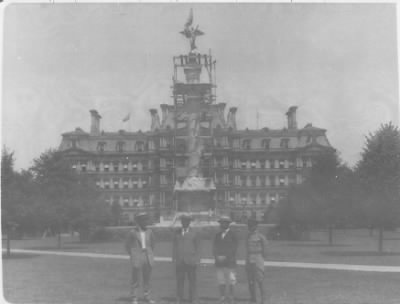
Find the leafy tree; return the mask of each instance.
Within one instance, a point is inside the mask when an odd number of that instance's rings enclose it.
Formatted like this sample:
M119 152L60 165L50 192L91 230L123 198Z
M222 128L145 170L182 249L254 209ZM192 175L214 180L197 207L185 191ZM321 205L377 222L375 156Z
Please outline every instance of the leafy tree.
M15 192L15 188L14 157L14 153L9 151L4 145L2 150L1 165L1 185L2 199L1 203L2 221L2 231L5 231L7 235L7 255L10 256L10 246L11 232L13 228L16 224L15 220L16 214L15 202L16 202Z
M351 175L351 171L347 166L342 164L336 153L326 153L318 155L314 158L313 165L305 177L305 181L300 185L296 185L290 188L288 198L280 207L281 220L281 224L289 228L289 233L296 233L307 230L311 227L316 227L327 226L329 234L329 244L333 244L333 231L334 227L343 222L347 215L346 211L349 207L349 199L343 195L348 194L349 190L343 191L347 186L347 176Z
M43 222L50 228L58 234L58 247L61 247L61 232L70 229L76 229L83 233L88 230L91 224L106 224L109 219L109 208L103 204L99 202L97 193L92 182L87 176L78 173L72 169L70 163L65 159L61 153L54 150L48 150L40 155L40 157L34 160L34 164L30 169L40 193L40 202L38 206Z
M398 128L391 123L387 123L380 126L378 130L366 136L365 146L364 146L361 159L356 167L356 172L359 179L363 195L360 204L366 214L371 225L379 229L379 252L383 252L383 232L385 228L391 228L399 224L400 212L400 132Z

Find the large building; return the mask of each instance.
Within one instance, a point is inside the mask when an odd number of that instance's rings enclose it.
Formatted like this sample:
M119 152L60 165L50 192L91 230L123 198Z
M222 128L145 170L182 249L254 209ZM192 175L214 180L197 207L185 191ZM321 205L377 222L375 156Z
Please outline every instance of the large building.
M226 103L216 101L216 89L215 76L216 62L211 54L202 54L196 51L195 38L203 34L199 29L191 27L192 17L190 17L182 34L190 40L190 53L173 58L172 104L161 104L161 118L157 109L150 109L151 123L148 131L129 132L124 130L109 132L101 130L101 115L95 110L90 110L91 120L90 132L79 128L63 134L60 149L69 160L77 171L92 177L101 193L101 197L110 204L121 204L125 221L132 221L135 214L142 211L150 212L157 219L161 216L166 217L177 211L227 213L237 218L254 214L259 218L286 196L289 186L301 183L308 168L312 167L313 159L317 154L334 152L326 136L326 130L308 124L299 129L296 119L296 106L290 107L286 113L287 127L280 129L239 130L236 124L237 107L231 107L226 111Z

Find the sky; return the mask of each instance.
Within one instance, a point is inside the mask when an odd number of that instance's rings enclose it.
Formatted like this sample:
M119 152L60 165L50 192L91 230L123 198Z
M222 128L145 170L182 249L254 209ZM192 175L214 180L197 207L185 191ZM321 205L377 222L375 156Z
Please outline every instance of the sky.
M259 112L259 127L282 128L286 125L286 111L291 104L298 106L297 117L299 128L309 123L327 130L328 139L344 161L352 166L359 160L366 135L390 121L399 126L399 106L396 19L396 7L392 4L236 4L177 4L104 3L100 4L14 4L5 7L3 26L2 144L14 152L16 169L27 169L40 154L50 148L57 148L61 141L61 134L79 127L89 132L90 122L89 110L96 109L102 115L101 128L106 131L150 129L150 108L159 108L159 104L172 103L171 90L173 67L171 57L189 52L189 44L180 33L192 7L194 14L194 23L206 34L197 39L198 52L208 53L210 49L217 62L217 101L238 107L237 120L238 128L257 128L257 112ZM129 122L121 122L131 112Z

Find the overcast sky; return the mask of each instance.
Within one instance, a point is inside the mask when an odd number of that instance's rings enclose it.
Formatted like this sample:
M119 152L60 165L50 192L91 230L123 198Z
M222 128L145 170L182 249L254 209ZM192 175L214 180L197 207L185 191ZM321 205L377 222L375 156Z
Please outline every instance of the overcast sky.
M281 128L286 125L285 112L290 105L297 105L299 128L310 122L315 126L325 128L331 144L340 152L342 159L353 166L360 157L365 135L377 129L381 123L392 121L398 126L399 122L396 27L396 9L394 5L367 4L130 4L13 4L6 7L4 22L2 125L3 144L15 151L17 169L30 167L33 159L49 148L56 148L61 142L61 133L80 127L88 132L90 123L89 109L97 109L102 116L101 127L106 131L150 129L149 109L163 103L171 103L172 56L187 53L189 44L180 33L192 7L194 11L194 22L206 34L197 39L199 52L208 53L210 48L217 61L217 101L238 107L237 119L239 128L256 128L256 111L260 112L259 127ZM130 111L132 120L124 124L121 119Z

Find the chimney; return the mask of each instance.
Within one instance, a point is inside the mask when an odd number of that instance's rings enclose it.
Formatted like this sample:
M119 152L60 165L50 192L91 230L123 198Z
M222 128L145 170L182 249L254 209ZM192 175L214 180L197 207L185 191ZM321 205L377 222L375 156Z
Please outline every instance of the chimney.
M168 105L166 104L162 104L160 105L162 112L162 121L161 123L164 128L164 126L165 122L167 118L168 112Z
M288 127L289 131L291 129L297 129L296 112L296 111L298 107L296 106L291 106L286 114L287 115Z
M233 128L231 129L236 130L236 117L237 107L231 107L229 110L227 118L227 127L229 128Z
M91 118L91 123L90 134L95 135L100 135L100 121L101 117L97 111L97 110L92 109L94 110L90 110Z
M158 113L156 109L150 109L151 117L151 131L157 131L155 130L160 129L160 119Z

